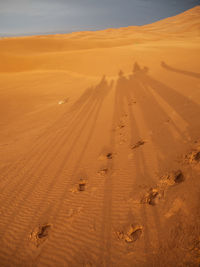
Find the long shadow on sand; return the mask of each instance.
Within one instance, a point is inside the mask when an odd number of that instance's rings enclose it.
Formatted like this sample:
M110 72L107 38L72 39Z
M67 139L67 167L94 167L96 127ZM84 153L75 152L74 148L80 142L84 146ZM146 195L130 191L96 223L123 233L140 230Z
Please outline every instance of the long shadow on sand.
M185 75L200 79L200 73L197 73L189 71L182 70L175 68L172 67L168 65L163 61L162 60L161 65L162 67L167 70L170 71Z
M139 64L135 63L131 75L125 75L122 70L119 72L115 92L115 99L113 121L113 128L119 125L124 117L128 117L128 125L125 125L130 135L130 147L139 140L143 139L141 127L142 124L149 133L149 138L148 142L152 143L152 156L158 164L158 171L167 166L165 162L174 157L175 151L180 151L184 142L188 142L191 138L196 138L200 124L199 116L200 114L200 106L176 90L153 78L148 74L149 70L147 67L141 68ZM113 188L117 191L116 178L113 182L113 177L109 176L105 183L105 187L103 205L102 216L104 222L101 229L102 245L101 256L102 264L107 264L106 266L114 265L120 261L120 257L123 257L123 251L114 249L116 255L113 255L111 236L113 221L112 222L114 201L116 206L115 194ZM144 239L145 254L149 256L152 252L151 243L152 233L149 224L149 217L153 218L153 224L157 233L158 247L162 239L162 234L163 228L157 206L150 210L143 204L140 210L141 218L143 222L145 230ZM136 157L134 158L135 164L135 168L134 172L140 177L142 183L151 184L155 184L155 179L154 174L149 166L144 144L143 149L137 151ZM116 136L111 134L111 146L114 150L116 146ZM129 181L123 181L123 185L131 184L131 177ZM115 159L110 167L115 167ZM138 117L138 110L140 110L140 117ZM122 215L119 211L118 218ZM117 215L115 210L115 217Z
M72 116L71 123L68 122L66 126L60 131L54 135L51 141L51 146L47 145L44 143L39 151L33 155L32 164L27 167L25 171L20 174L14 186L15 186L14 194L10 194L10 197L1 204L9 207L9 216L6 222L6 230L2 228L3 231L2 238L11 230L13 226L14 218L21 216L23 212L20 207L23 203L28 203L30 198L34 194L40 193L37 188L39 183L43 180L46 172L51 165L52 161L62 153L62 160L59 162L58 167L49 179L48 178L47 184L43 191L39 201L33 208L31 217L34 218L38 214L38 209L42 215L46 210L46 200L54 188L60 182L60 176L67 163L74 148L82 137L82 132L89 127L89 131L87 131L87 135L84 139L84 144L80 149L80 154L78 158L80 164L81 159L86 151L93 134L95 127L101 108L106 97L109 93L112 87L112 81L110 85L104 75L100 82L97 86L88 89L77 101L71 108ZM63 197L69 189L68 185L67 188L63 187L62 193L58 195L59 200L55 206L52 202L50 206L53 208L49 210L50 214L52 210L59 209L63 201ZM20 246L20 240L17 246L17 248L14 252L15 256ZM27 230L31 228L28 225L24 230L22 237ZM64 125L66 121L62 120L62 125ZM35 177L35 178L30 181L30 177ZM21 183L17 183L19 179ZM15 205L12 205L14 200ZM53 199L49 201L54 201Z
M21 237L17 239L13 253L14 258L21 248L21 241L31 228L30 222L36 218L40 219L46 214L46 219L51 218L54 223L62 221L58 212L63 210L64 201L67 197L71 184L75 183L76 174L88 149L90 141L94 133L97 121L103 104L113 85L107 81L106 77L102 77L98 85L87 89L83 94L72 106L70 110L68 120L64 117L56 124L55 133L50 140L39 144L40 149L35 152L23 171L19 173L17 178L10 189L10 197L2 201L1 205L8 209L6 224L1 226L1 236L3 241L15 228L16 233L20 227L16 222L25 217L28 209L29 213L28 223L20 233ZM184 96L178 91L151 77L148 73L148 67L141 68L136 62L131 75L126 75L120 70L116 84L112 129L119 125L123 118L127 117L127 130L130 136L130 147L141 138L141 117L143 118L145 129L149 130L149 140L155 148L152 155L159 164L164 167L166 158L174 155L174 150L179 150L183 142L197 135L200 124L199 118L200 108L197 104ZM114 266L124 251L117 250L113 253L112 244L113 202L116 206L116 182L111 174L105 180L102 204L103 204L101 218L102 224L99 238L101 243L99 257L99 261L102 266ZM147 255L151 249L151 233L148 223L150 213L152 214L157 234L158 244L161 239L162 227L158 209L154 207L150 212L146 206L141 206L140 213L144 226L145 254ZM143 183L150 184L149 179L154 184L154 177L148 163L144 148L137 151L134 168ZM82 144L78 152L72 175L63 182L62 174L71 158L71 153L81 140ZM61 156L59 162L52 174L46 181L46 185L41 192L40 185L55 158ZM71 255L78 255L80 247L67 244L67 252L72 252ZM112 131L110 139L110 146L114 152L116 148L116 132ZM115 167L115 158L108 160L107 168L111 169ZM60 223L60 234L65 233L66 223ZM84 247L85 234L81 232L80 244ZM123 182L134 187L132 176L129 180ZM38 201L31 203L32 195L38 196ZM76 260L69 255L69 262L72 266ZM61 188L57 194L53 192L55 187ZM13 177L9 177L7 185L11 181ZM95 254L96 250L91 247L91 251ZM138 118L138 109L142 116ZM115 213L115 217L121 215ZM69 234L76 236L74 232ZM87 134L83 137L83 132Z

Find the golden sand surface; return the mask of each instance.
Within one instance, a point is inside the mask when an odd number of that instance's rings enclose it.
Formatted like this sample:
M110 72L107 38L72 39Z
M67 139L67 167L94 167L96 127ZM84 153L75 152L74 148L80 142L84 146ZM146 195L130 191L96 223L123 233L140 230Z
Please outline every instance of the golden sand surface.
M106 266L137 267L166 266L199 266L200 262L200 15L200 7L198 6L179 15L148 25L106 30L102 31L0 39L0 212L0 266L64 266L75 267Z

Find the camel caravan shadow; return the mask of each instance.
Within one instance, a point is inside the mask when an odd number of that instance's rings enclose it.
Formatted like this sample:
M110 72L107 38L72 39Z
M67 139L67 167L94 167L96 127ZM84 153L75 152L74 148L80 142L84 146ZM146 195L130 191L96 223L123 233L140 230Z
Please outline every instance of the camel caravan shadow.
M185 141L198 137L198 130L200 126L200 122L199 117L200 113L200 109L199 105L190 99L184 96L179 88L175 89L154 78L149 75L149 67L143 67L142 69L136 61L133 68L132 74L128 75L124 75L123 71L119 71L118 77L116 85L115 104L114 112L115 114L115 123L119 123L121 117L126 113L128 113L130 128L131 143L140 138L137 125L139 124L139 118L136 117L136 111L134 111L134 105L139 106L143 118L147 127L152 134L152 138L155 146L165 154L166 148L170 145L175 148L178 146L177 137ZM171 127L164 127L168 124Z
M118 132L126 127L130 137L125 145L129 145L129 151L134 149L133 158L133 171L130 178L124 179L123 184L125 184L132 180L132 187L131 198L135 199L137 195L136 189L139 183L144 184L148 187L157 183L157 173L159 174L165 170L170 170L175 166L173 162L182 150L184 146L187 147L188 143L199 138L199 132L200 122L199 118L200 112L200 108L198 104L182 94L181 85L174 88L152 76L148 67L142 67L137 62L133 65L132 73L126 74L121 70L119 71L115 89L115 97L113 123ZM155 205L153 209L146 205L141 205L138 213L143 226L145 230L144 241L145 251L149 251L148 243L151 244L152 232L149 218L152 218L153 224L157 237L159 248L162 243L162 237L164 229L164 224L162 220L162 206ZM152 162L157 162L157 169L152 166ZM191 88L188 88L188 96L190 93ZM137 148L142 145L141 149ZM133 175L136 174L136 179Z
M101 108L106 97L109 93L113 85L113 82L108 82L105 76L103 76L99 83L95 86L86 90L84 94L77 100L71 108L72 112L67 122L65 116L62 116L59 120L58 126L67 124L66 126L59 129L59 131L55 131L51 139L46 141L40 146L40 150L35 152L32 157L31 165L29 164L29 160L27 160L27 167L21 172L19 171L15 187L15 194L10 194L10 198L0 204L10 206L15 198L19 205L17 208L14 206L10 208L10 215L8 218L7 222L10 226L3 232L2 236L6 235L11 227L15 217L17 217L23 203L29 201L30 199L37 191L38 184L45 178L46 174L51 169L51 174L48 178L48 183L43 192L40 200L37 204L31 216L30 222L31 221L38 217L42 216L46 209L46 201L56 186L63 183L62 192L58 192L55 198L57 201L55 205L50 205L49 216L56 213L56 209L62 207L64 197L69 190L72 184L75 180L70 180L69 184L65 185L62 175L71 157L72 152L81 140L83 144L77 155L77 158L74 165L79 167L93 135L95 127ZM52 163L57 157L61 157L54 169L52 169ZM89 129L83 139L82 132L89 127ZM12 175L8 180L8 184L12 178ZM30 177L34 177L34 180L30 180ZM20 246L20 242L16 246L16 247ZM50 202L55 201L53 198ZM75 179L74 176L71 178Z

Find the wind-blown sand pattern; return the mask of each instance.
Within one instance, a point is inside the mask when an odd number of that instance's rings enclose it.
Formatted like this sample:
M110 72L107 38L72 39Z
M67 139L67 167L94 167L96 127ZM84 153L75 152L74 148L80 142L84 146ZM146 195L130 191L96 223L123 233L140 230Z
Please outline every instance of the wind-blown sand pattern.
M93 32L82 32L62 35L4 38L0 39L0 107L1 111L0 146L0 266L7 266L124 266L199 266L200 262L200 108L200 7L198 6L177 16L141 27L131 27Z

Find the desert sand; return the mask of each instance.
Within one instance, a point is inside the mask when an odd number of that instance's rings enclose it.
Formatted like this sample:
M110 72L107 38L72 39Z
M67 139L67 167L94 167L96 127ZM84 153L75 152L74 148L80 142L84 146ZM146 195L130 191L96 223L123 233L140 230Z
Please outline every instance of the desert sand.
M71 34L6 38L0 38L0 159L0 266L85 266L119 266L123 267L136 266L199 266L200 262L200 7L198 6L179 15L148 25L106 30L93 32L76 32Z

